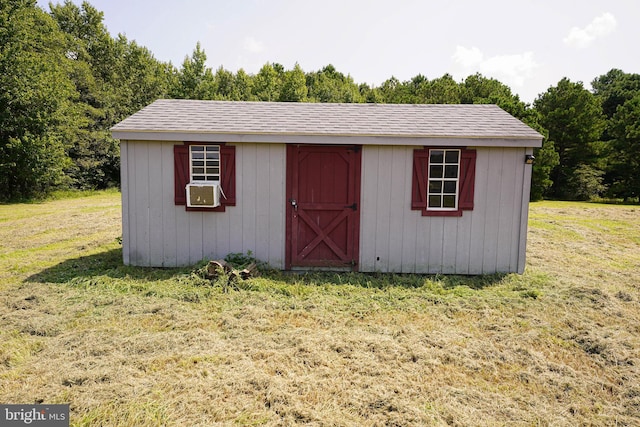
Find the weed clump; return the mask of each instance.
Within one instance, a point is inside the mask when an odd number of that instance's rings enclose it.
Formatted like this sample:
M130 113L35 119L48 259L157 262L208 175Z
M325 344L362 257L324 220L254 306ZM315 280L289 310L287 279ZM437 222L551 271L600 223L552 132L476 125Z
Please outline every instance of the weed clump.
M249 250L246 254L240 253L232 253L227 255L224 260L219 260L203 261L197 264L188 276L188 280L195 286L209 286L221 288L225 293L231 290L237 290L251 288L251 286L245 286L244 282L252 278L259 276L261 270L269 270L269 266L264 262L257 260Z

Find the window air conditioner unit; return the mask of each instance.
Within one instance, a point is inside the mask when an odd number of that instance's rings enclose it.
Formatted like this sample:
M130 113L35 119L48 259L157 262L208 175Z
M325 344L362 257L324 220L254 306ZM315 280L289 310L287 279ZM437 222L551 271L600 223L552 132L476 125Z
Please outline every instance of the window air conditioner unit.
M213 208L220 206L220 202L221 188L219 184L209 183L191 183L186 185L187 205L188 207Z

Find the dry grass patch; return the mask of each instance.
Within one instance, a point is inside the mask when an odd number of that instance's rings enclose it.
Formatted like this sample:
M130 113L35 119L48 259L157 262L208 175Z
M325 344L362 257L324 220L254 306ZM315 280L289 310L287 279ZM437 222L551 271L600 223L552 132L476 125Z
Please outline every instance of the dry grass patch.
M13 280L70 258L103 251L106 247L115 248L115 238L121 235L119 194L114 192L104 192L88 198L69 199L30 204L0 205L0 280Z
M116 238L120 233L118 195L110 194L38 205L61 232L48 232L35 212L22 212L15 219L0 205L0 232L5 238L0 261L6 269L0 284L0 402L70 403L73 426L243 425L637 425L640 415L640 323L638 319L640 266L640 225L639 208L567 203L539 203L532 205L528 268L524 275L470 277L339 274L287 275L272 271L232 288L203 280L189 269L141 269L122 266ZM11 233L4 224L27 226L33 220L32 232ZM69 212L80 212L79 205L87 209L70 220Z

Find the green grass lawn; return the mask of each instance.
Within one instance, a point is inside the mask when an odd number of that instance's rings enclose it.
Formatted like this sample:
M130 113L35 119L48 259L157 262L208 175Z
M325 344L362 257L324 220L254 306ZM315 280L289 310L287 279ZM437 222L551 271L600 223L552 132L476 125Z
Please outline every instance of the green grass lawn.
M212 283L199 276L197 268L163 269L124 267L121 262L119 193L109 192L32 204L0 205L0 403L70 403L73 426L242 425L639 425L640 419L640 207L559 202L544 202L531 204L527 267L524 275L444 276L342 274L292 275L263 270L262 276L227 287L224 278Z

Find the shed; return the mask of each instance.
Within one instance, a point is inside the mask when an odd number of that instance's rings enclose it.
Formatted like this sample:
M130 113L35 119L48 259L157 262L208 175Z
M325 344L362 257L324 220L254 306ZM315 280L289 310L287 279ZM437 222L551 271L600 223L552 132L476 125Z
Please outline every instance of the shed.
M123 260L126 265L169 267L190 265L205 259L220 259L231 253L253 253L256 258L282 270L317 269L440 274L483 274L501 272L524 272L533 148L541 146L543 136L495 105L463 105L341 104L165 100L156 101L110 129L121 145ZM200 183L220 187L218 207L189 206L186 188Z

